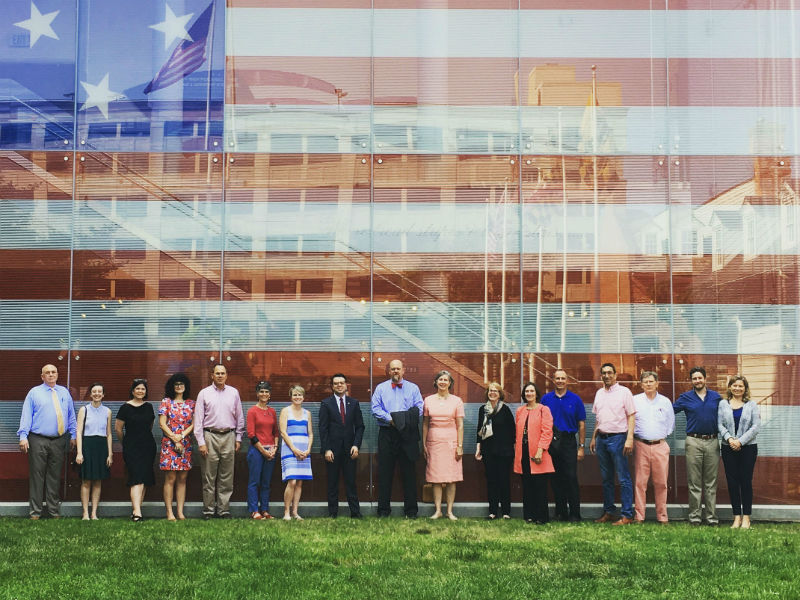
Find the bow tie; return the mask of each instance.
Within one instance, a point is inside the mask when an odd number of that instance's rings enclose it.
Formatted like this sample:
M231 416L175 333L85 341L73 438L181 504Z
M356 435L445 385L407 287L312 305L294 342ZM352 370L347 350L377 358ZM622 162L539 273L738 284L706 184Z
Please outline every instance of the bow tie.
M402 388L403 383L401 382L392 382L392 389L398 388Z

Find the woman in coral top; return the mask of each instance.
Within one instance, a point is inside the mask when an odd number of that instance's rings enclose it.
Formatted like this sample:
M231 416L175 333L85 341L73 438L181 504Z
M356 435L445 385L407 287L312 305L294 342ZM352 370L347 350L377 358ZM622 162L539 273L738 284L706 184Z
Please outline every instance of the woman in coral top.
M271 384L266 381L260 381L256 386L257 404L249 409L247 415L247 434L250 440L250 446L247 456L249 471L247 494L248 510L252 519L258 520L274 518L269 514L269 500L272 474L274 469L277 446L277 440L280 434L276 412L272 407L268 406L271 396Z
M523 490L523 517L527 523L545 524L549 521L547 498L547 489L549 474L554 472L553 463L548 451L552 438L553 419L549 409L538 402L541 396L537 385L529 381L523 388L523 396L526 403L516 410L516 431L514 465L514 472L521 475Z

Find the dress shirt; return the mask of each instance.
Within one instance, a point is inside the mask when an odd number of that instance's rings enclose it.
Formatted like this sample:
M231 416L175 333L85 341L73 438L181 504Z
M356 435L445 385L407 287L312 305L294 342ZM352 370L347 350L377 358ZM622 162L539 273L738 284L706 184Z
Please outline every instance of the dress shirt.
M685 412L687 421L686 430L687 434L709 435L718 433L718 407L721 396L715 391L707 389L705 400L701 400L695 390L692 389L683 393L673 405L673 409L676 414L681 411Z
M586 414L584 405L580 397L573 392L566 390L564 395L559 397L554 390L546 394L542 398L541 403L549 408L553 417L553 424L554 428L560 431L568 433L577 433L579 428L579 421L586 421Z
M238 390L234 387L225 385L221 390L212 384L200 391L197 397L194 416L194 433L199 446L205 445L204 428L223 429L235 429L236 441L240 441L245 431L245 421L241 402Z
M636 413L634 433L636 437L650 441L665 439L673 432L675 419L672 404L668 398L658 392L653 400L649 400L644 392L633 396Z
M27 440L29 433L39 434L43 436L54 437L58 436L58 422L51 391L55 389L61 406L65 429L65 433L69 432L71 439L76 439L77 425L73 402L68 390L64 386L56 385L52 388L43 383L30 390L24 401L20 421L20 425L17 434L21 440Z
M635 407L631 391L617 382L610 389L603 387L597 390L592 410L596 417L596 427L598 431L606 434L615 433L625 433L628 429L628 416L635 413Z
M371 400L371 411L380 426L386 427L391 419L391 412L405 411L413 407L418 407L420 418L423 411L423 399L417 385L407 380L402 380L402 387L398 386L393 388L391 380L387 380L377 386Z

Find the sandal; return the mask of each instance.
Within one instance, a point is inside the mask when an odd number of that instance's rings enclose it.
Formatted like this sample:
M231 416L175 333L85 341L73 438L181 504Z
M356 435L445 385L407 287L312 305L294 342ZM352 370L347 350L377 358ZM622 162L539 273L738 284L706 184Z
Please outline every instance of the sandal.
M144 516L132 514L131 519L134 522L140 522L144 520L143 517Z

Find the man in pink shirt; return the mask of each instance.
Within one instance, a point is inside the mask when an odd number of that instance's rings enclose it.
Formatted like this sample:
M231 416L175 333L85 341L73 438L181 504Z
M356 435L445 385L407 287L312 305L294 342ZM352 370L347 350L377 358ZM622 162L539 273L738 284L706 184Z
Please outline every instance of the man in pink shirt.
M237 389L226 385L227 371L225 365L217 364L213 370L213 384L201 390L197 397L194 416L194 430L198 445L198 449L202 458L201 462L203 487L203 518L207 520L215 516L222 518L230 518L230 499L233 489L234 457L240 448L242 435L245 431L245 422L240 397Z
M611 522L615 525L626 525L633 522L633 489L627 457L632 454L634 443L635 408L631 391L617 383L616 369L612 363L604 363L601 367L601 376L604 386L597 391L592 409L596 419L595 426L590 444L590 451L597 454L602 478L604 514L594 522L601 523ZM621 518L616 518L616 507L614 503L615 473L620 482L621 498Z

